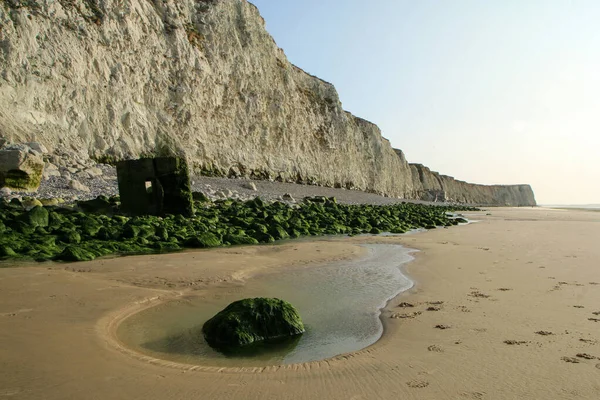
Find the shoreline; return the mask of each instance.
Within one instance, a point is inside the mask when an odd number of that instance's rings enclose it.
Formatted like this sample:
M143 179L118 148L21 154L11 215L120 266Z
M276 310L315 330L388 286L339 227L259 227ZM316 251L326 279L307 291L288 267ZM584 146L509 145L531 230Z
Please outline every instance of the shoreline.
M269 271L283 272L282 262L301 269L318 259L343 259L358 237L343 242L295 243L272 247L219 249L191 254L176 253L162 256L138 256L53 267L35 264L31 267L0 269L3 290L0 297L0 340L11 345L4 350L0 361L9 366L0 378L0 395L23 399L87 398L91 390L101 398L124 399L143 397L148 400L175 398L186 400L196 398L263 399L266 392L279 399L329 398L334 399L391 399L400 397L430 399L476 399L543 398L594 399L600 397L600 389L596 384L600 369L600 339L595 313L600 311L600 272L596 267L600 251L594 244L600 233L600 214L592 212L534 209L494 209L481 213L480 222L458 228L438 229L398 238L375 237L370 241L394 243L420 251L404 270L416 285L391 300L381 312L384 334L372 347L323 361L272 367L251 367L233 371L221 368L206 370L196 365L184 370L130 357L111 345L103 328L117 312L124 312L124 305L153 306L143 299L164 297L166 293L203 294L238 284L239 280ZM408 312L422 311L415 318L390 318L404 300L415 305ZM443 302L438 311L426 311L430 302Z

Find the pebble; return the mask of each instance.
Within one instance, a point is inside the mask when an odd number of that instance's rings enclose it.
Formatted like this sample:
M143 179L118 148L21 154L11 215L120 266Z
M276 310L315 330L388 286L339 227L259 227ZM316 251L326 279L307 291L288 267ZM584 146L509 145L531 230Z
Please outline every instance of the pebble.
M70 180L68 184L69 188L70 188L77 191L86 192L90 192L90 190L89 188L78 181L76 180Z
M27 210L29 210L37 206L43 206L42 202L34 198L30 198L26 199L23 199L21 203L23 207Z
M241 186L252 191L256 191L258 190L256 184L253 182L248 182Z

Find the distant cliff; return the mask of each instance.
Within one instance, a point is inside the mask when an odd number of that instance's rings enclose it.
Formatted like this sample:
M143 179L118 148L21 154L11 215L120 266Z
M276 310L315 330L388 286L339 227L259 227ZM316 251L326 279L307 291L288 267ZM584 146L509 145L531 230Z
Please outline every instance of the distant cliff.
M482 185L469 183L457 180L451 176L441 175L420 164L409 164L412 172L414 188L414 197L420 199L429 201L452 202L486 205L527 206L536 205L534 194L530 185Z
M308 74L290 63L268 33L256 7L244 0L1 0L0 8L0 136L15 142L41 142L51 151L73 151L81 156L107 161L153 154L177 153L186 155L193 169L206 174L263 178L365 190L402 198L429 198L436 189L426 181L415 178L415 169L408 164L403 154L397 154L375 125L344 111L334 86ZM478 203L524 205L534 204L533 195L522 195L520 188L469 185L439 175L446 184L441 186L445 199Z

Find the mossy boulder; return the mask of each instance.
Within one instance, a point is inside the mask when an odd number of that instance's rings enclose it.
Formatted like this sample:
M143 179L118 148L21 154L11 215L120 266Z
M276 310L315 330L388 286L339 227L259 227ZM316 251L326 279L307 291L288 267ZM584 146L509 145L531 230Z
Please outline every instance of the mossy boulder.
M0 150L0 187L9 187L7 188L23 191L34 191L38 189L42 179L44 164L42 157L33 153L27 145L13 145Z
M22 221L26 223L35 227L47 227L49 224L49 212L44 208L40 206L36 206L30 210L22 215Z
M222 242L215 234L209 232L205 232L193 237L189 239L185 243L187 247L196 248L205 248L216 247L221 246Z
M78 261L90 261L96 258L95 254L94 254L86 249L81 247L71 246L67 246L62 252L55 257L55 260L64 261L69 261L73 262Z
M232 303L204 324L202 330L205 340L214 348L226 348L246 346L254 343L285 338L301 334L305 331L304 325L297 310L288 302L275 298L255 298L240 300Z

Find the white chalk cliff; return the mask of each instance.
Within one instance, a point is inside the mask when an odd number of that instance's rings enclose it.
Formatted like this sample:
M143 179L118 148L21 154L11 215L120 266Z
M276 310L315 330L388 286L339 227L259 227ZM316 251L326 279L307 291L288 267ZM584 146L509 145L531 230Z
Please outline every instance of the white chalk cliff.
M429 199L442 189L445 200L489 204L534 205L535 201L530 186L486 186L447 182L439 188L421 180L419 172L408 164L401 152L394 150L375 125L344 111L334 86L293 66L265 29L265 24L256 7L244 0L0 0L0 136L12 142L41 142L51 152L69 150L99 160L131 158L149 154L184 153L193 169L209 174L266 178L360 189L403 198Z

